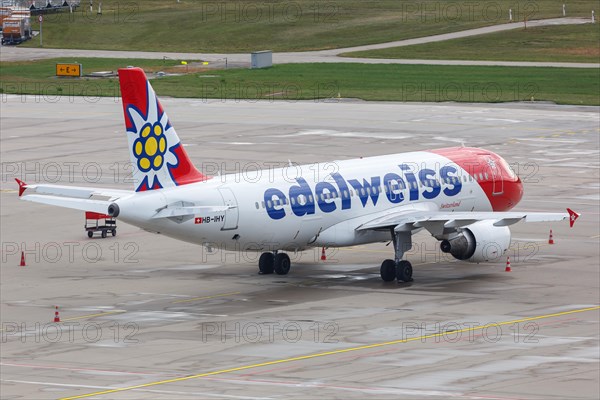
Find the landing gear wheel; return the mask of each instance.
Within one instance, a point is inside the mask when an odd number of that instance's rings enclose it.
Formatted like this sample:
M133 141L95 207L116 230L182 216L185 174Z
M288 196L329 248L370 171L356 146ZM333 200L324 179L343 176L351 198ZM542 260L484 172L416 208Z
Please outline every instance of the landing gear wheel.
M396 267L396 278L400 281L407 282L411 282L413 281L412 276L413 271L412 266L410 262L405 260L401 260Z
M102 239L103 238L106 238L107 236L107 231L105 230L103 230L101 234Z
M383 261L380 268L380 273L382 280L386 282L390 282L396 279L396 265L394 261L395 260L388 259Z
M115 230L117 229L113 229L112 232L112 236L116 236L117 231Z
M259 259L259 274L272 274L274 270L274 254L270 252L264 252L266 253L262 253Z
M275 272L279 275L284 275L288 274L289 271L291 266L291 262L289 256L285 253L277 253L274 258L274 268Z
M93 237L93 233L92 231L88 231L87 234L88 237L91 238Z

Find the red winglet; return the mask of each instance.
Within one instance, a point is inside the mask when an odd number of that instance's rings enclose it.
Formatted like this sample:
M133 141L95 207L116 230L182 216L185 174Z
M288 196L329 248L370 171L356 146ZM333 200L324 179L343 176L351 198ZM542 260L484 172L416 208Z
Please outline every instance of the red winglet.
M23 193L27 187L27 184L24 182L16 178L15 179L19 186L19 196L22 196Z
M569 217L570 227L573 227L574 224L577 219L579 218L580 214L577 213L569 208L567 208L568 214L569 212Z

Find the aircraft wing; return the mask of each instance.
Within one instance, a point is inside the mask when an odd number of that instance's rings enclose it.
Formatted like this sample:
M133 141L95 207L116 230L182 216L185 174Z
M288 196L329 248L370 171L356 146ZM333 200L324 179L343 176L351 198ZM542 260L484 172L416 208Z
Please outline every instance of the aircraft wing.
M579 214L568 208L566 213L515 212L448 212L414 211L415 210L394 213L379 217L364 223L355 229L359 231L366 230L380 230L393 228L397 232L406 231L410 231L422 228L427 229L433 236L443 234L445 230L454 230L461 227L469 225L482 220L487 220L494 221L493 226L506 226L514 224L520 221L529 222L542 222L561 221L569 218L570 226L572 227Z
M19 185L19 195L22 200L57 206L85 211L91 211L106 214L108 206L117 199L128 196L135 192L125 190L87 187L77 187L45 184L29 185L17 179L16 180Z

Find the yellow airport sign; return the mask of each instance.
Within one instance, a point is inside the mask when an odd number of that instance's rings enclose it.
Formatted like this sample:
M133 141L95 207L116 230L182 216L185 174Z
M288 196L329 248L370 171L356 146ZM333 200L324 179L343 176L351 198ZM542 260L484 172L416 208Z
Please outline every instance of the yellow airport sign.
M56 64L56 76L71 76L78 77L82 76L82 65L80 64L71 63L67 64Z

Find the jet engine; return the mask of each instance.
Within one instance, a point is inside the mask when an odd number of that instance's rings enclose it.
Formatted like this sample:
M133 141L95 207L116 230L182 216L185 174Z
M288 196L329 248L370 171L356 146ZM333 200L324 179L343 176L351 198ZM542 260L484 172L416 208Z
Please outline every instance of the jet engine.
M443 240L440 245L442 252L451 254L455 258L459 260L466 260L477 263L483 262L494 261L503 256L509 247L511 239L511 232L507 226L494 226L494 221L487 220L480 221L462 228L458 234L448 239Z

